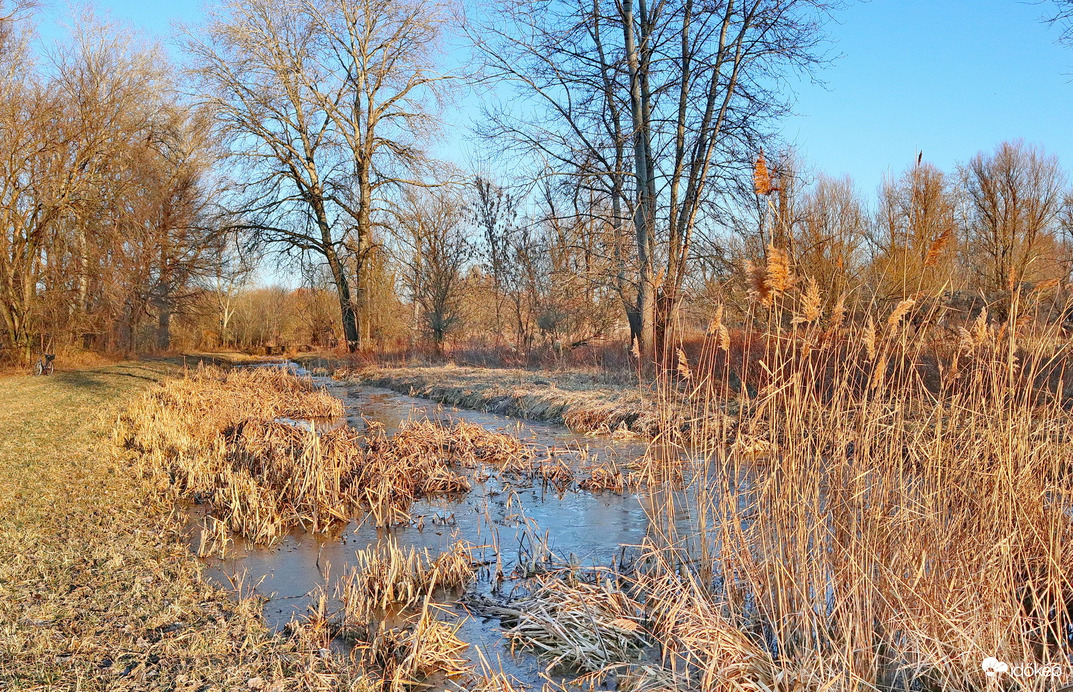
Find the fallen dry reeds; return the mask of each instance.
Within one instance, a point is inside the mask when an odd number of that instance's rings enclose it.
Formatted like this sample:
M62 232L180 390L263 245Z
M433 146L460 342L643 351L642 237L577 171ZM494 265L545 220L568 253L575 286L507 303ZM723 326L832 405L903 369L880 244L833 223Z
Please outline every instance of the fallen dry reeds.
M367 437L344 425L319 432L311 421L341 414L341 402L313 387L312 382L270 367L229 371L201 367L151 393L132 405L115 425L117 442L140 453L140 469L155 480L160 493L207 503L214 516L234 531L258 543L271 543L295 527L318 532L328 531L367 510L380 527L403 522L414 499L431 495L467 492L471 486L460 471L483 462L503 468L528 466L534 454L515 438L466 423L445 424L426 421L412 422L390 438L377 428Z
M542 578L529 595L511 604L515 614L504 619L512 625L505 632L513 645L528 648L550 660L549 671L561 668L583 672L598 671L610 666L639 660L650 641L640 622L643 612L641 605L617 588L605 583L568 582L556 576Z
M661 422L656 397L638 387L597 382L581 373L537 373L521 370L474 368L445 366L439 367L390 368L360 371L351 375L362 382L449 405L531 420L561 423L577 432L593 432L605 434L651 436L656 433Z

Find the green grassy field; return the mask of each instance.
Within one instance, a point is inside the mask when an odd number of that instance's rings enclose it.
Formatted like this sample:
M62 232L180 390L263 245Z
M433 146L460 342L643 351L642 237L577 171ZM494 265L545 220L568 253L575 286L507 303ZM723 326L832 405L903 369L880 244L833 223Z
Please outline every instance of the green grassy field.
M332 689L360 684L347 678L341 661L322 656L313 637L275 635L264 628L256 601L237 601L200 579L200 566L184 542L184 520L169 505L152 500L157 496L112 441L111 427L125 403L179 368L158 362L124 364L65 372L42 378L24 376L0 378L0 690L72 689L152 689L185 690L238 689Z

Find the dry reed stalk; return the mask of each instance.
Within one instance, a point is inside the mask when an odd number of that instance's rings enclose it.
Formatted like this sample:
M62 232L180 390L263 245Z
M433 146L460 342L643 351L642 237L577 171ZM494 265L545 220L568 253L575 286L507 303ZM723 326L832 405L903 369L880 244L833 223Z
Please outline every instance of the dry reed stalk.
M529 689L518 680L500 671L488 671L470 680L466 681L465 685L457 688L468 692L524 692Z
M552 485L554 488L560 492L567 490L572 484L575 476L572 468L560 458L551 459L539 464L534 467L534 475L545 483Z
M528 688L512 676L506 674L502 667L502 661L498 661L498 667L493 668L480 647L474 647L479 659L479 675L475 675L465 682L464 687L456 683L457 688L469 692L525 692Z
M1040 665L1067 662L1073 650L1073 522L1068 509L1073 500L1072 439L1064 432L1073 422L1060 397L1041 390L1058 336L1035 335L1032 352L1014 341L1017 329L992 329L983 313L963 336L973 350L949 347L953 365L936 385L926 385L917 366L923 352L946 338L924 320L907 338L891 338L913 305L904 302L886 319L890 331L880 336L871 318L863 327L849 323L812 348L775 331L757 336L764 349L765 380L731 425L710 425L697 436L710 441L695 457L693 503L664 503L652 579L662 575L666 582L646 587L648 593L677 594L662 607L648 599L652 637L691 663L691 685L713 689L944 689L984 690L991 684L979 665L984 657ZM729 365L702 361L695 368L725 379ZM757 439L765 442L764 464L756 464L746 451ZM697 401L698 412L721 406L708 393ZM1045 690L1049 681L1018 679L1024 689ZM689 512L691 530L679 531L681 512Z
M196 552L199 557L216 556L222 558L226 556L228 547L234 543L226 523L208 515L202 524L199 539L199 544Z

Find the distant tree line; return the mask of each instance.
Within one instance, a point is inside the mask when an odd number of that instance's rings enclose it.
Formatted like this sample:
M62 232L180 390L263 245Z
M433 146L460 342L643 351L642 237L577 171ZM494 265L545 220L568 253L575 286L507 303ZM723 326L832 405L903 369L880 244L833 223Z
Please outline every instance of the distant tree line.
M140 47L122 32L86 18L68 40L39 56L31 52L25 18L17 7L0 22L0 354L7 359L24 359L32 349L51 348L55 338L87 347L125 351L169 348L171 318L191 300L195 279L206 274L218 255L210 225L214 154L209 116L178 98L174 74L160 50Z
M523 363L536 351L561 353L585 344L616 341L648 363L717 314L749 319L751 305L767 300L775 265L819 298L860 312L911 298L987 306L993 317L1026 288L1062 307L1070 277L1072 198L1059 162L1035 146L1012 140L944 172L920 157L869 198L850 181L815 172L777 142L778 120L792 105L778 87L789 71L814 71L825 63L824 25L839 6L814 0L693 3L488 2L475 21L450 6L413 0L235 0L213 6L204 24L182 32L183 70L171 65L160 49L139 47L129 31L83 18L67 39L46 50L32 50L30 5L0 7L0 359L24 362L36 348L86 348L125 352L195 348L390 350L422 348L436 354L471 344ZM484 163L463 171L427 154L446 106L463 84L488 87L490 104L475 125ZM448 44L467 38L472 62L447 61Z

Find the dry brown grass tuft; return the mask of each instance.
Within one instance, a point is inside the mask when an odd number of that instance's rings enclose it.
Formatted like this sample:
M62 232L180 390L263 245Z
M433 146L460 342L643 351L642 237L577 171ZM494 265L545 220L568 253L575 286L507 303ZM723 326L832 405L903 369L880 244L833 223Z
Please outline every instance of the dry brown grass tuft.
M423 551L400 549L393 541L356 553L355 566L342 577L339 589L345 617L344 626L361 628L378 618L421 605L441 590L449 592L463 590L474 578L469 546L460 542L453 545L450 550L432 558L427 549Z
M427 551L401 550L392 542L357 552L356 565L343 576L337 589L343 606L339 632L354 645L352 656L362 668L377 676L381 691L393 692L430 686L469 675L472 667L460 656L468 646L457 637L458 625L449 623L438 617L440 609L431 602L436 594L462 591L474 578L470 555L472 547L460 542L434 558Z
M403 624L391 625L383 622L371 623L365 628L348 630L347 634L353 646L352 658L379 692L402 692L409 690L441 687L447 680L464 678L472 669L462 655L468 646L457 637L458 626L436 618L436 608L426 606L416 618Z
M413 422L391 437L376 429L366 438L345 425L319 432L308 422L341 414L341 402L314 388L310 381L270 368L227 371L214 368L201 368L134 403L116 425L115 436L118 442L141 453L141 469L154 479L159 492L172 498L189 497L209 505L216 516L232 530L258 543L272 543L297 526L314 532L326 532L367 510L380 527L406 521L408 508L415 499L431 495L467 492L471 485L457 470L484 462L503 468L528 466L534 453L512 436L493 433L474 425Z
M631 485L637 485L636 479L625 476L615 463L612 461L607 464L592 467L587 478L582 479L578 484L579 488L592 492L622 492Z

